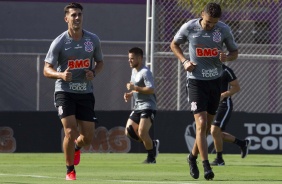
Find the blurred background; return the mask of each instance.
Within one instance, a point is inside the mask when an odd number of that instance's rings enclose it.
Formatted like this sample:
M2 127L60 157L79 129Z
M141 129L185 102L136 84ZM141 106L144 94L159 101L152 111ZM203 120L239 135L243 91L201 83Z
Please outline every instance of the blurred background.
M156 120L157 127L153 127L153 135L162 141L161 152L187 152L185 138L195 138L190 130L194 120L187 103L185 87L186 81L186 72L171 51L169 45L181 25L191 19L199 17L202 9L209 0L77 0L84 6L84 28L98 35L101 41L104 55L104 70L94 80L94 92L96 99L95 109L102 121L103 139L97 130L94 140L100 141L92 151L97 152L111 152L110 143L117 143L119 147L119 141L123 135L123 128L132 107L132 103L124 103L123 94L126 90L125 84L130 80L131 70L128 63L128 49L137 46L143 49L145 53L144 61L154 74L159 111ZM56 37L67 29L67 25L64 21L64 6L73 1L65 0L14 0L4 1L0 0L0 104L0 152L54 152L61 151L61 125L53 104L54 80L45 78L43 74L44 59L51 43ZM234 112L228 127L231 133L243 138L248 137L252 139L250 150L254 153L281 153L282 127L280 121L282 117L282 79L282 10L282 0L239 0L235 1L225 0L213 0L221 4L223 11L222 21L230 26L239 48L239 58L235 61L226 64L235 71L241 86L241 91L233 97L234 105ZM145 151L141 145L135 146L133 142L127 150L134 152ZM109 141L109 134L117 125L120 135ZM225 153L233 153L240 152L235 147L225 148ZM189 58L187 46L182 47ZM103 144L109 145L104 149ZM54 142L58 143L55 149Z
M132 104L124 103L122 95L126 91L125 84L129 79L131 71L127 61L127 50L134 46L140 47L146 51L146 61L153 62L151 69L154 73L158 100L158 109L163 110L185 110L189 108L186 99L185 85L186 81L185 72L169 48L169 44L175 34L182 24L193 18L199 17L203 6L210 1L204 0L197 1L189 0L133 0L82 0L81 2L84 7L84 28L95 33L100 37L105 58L105 67L103 72L97 76L94 81L97 110L130 110ZM63 6L72 1L63 0L55 1L21 1L0 1L2 9L0 13L1 20L0 29L0 60L1 66L0 79L0 111L54 111L53 101L54 81L46 78L42 75L45 56L52 40L68 28L64 20ZM281 79L281 48L282 2L277 0L271 1L257 1L239 0L237 1L214 1L221 3L223 10L223 16L221 20L226 23L232 28L234 36L239 46L239 57L236 62L227 63L236 73L242 89L234 98L234 111L266 113L281 113Z

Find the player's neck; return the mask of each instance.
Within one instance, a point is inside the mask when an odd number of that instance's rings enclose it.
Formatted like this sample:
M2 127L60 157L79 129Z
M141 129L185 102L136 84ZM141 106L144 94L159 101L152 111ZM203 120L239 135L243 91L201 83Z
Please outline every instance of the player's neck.
M137 70L135 71L140 71L141 69L142 67L143 69L143 64L138 65L135 69Z
M70 29L68 31L69 36L73 39L73 40L78 41L82 38L83 34L83 33L82 29L76 30L78 31Z

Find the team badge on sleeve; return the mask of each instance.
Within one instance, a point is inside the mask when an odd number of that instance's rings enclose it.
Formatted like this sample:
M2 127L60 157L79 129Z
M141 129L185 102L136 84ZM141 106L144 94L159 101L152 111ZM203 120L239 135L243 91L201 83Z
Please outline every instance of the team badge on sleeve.
M87 41L84 43L85 47L85 51L88 52L92 52L93 50L93 42Z

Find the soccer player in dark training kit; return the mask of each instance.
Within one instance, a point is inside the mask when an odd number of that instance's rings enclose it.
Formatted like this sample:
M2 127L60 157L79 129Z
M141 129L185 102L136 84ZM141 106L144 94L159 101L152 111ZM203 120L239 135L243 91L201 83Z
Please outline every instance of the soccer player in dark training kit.
M66 180L76 180L76 174L74 166L79 164L80 160L80 149L84 146L89 145L92 141L94 134L96 118L94 110L95 100L93 92L93 86L92 81L95 77L103 68L103 56L98 36L92 33L87 31L82 28L83 16L82 12L83 8L79 3L71 3L64 8L65 15L64 19L68 26L68 30L64 32L53 41L45 58L44 75L48 78L56 79L55 86L55 91L54 98L56 107L63 126L65 136L63 142L63 147L67 169ZM57 65L57 69L53 68Z
M207 134L210 130L211 125L213 121L219 104L221 91L220 92L222 68L222 62L237 60L238 54L238 49L233 37L231 30L228 26L219 20L222 13L220 5L216 3L208 3L204 8L201 14L201 18L193 19L183 24L175 36L170 46L175 55L182 64L187 73L187 81L188 101L192 112L193 112L196 125L196 139L192 151L188 156L187 160L190 168L190 175L195 179L199 179L199 171L196 160L199 153L201 157L204 170L204 177L206 180L210 180L214 178L214 172L213 172L208 159ZM188 41L189 49L189 60L184 56L183 51L179 45L184 44ZM223 46L225 45L228 52L223 52Z
M134 101L135 101L134 108L130 115L126 125L125 134L132 139L136 141L141 142L144 146L148 154L146 160L142 163L151 164L156 163L156 159L160 143L159 140L152 140L149 134L149 130L154 122L157 107L156 102L156 98L154 90L155 87L152 73L143 63L143 50L137 47L131 48L128 53L128 58L129 64L132 69L132 73L130 82L125 85L129 92L124 93L124 99L126 103L127 101L133 97Z
M230 68L223 64L223 71L221 79L221 92L220 103L216 114L215 119L211 127L211 135L212 135L217 156L211 165L216 166L221 166L225 165L222 154L223 152L223 142L228 142L233 143L239 146L241 150L241 158L246 158L250 144L250 139L241 140L228 133L224 131L229 120L231 116L233 108L233 103L231 97L233 95L240 91L240 86L234 71Z

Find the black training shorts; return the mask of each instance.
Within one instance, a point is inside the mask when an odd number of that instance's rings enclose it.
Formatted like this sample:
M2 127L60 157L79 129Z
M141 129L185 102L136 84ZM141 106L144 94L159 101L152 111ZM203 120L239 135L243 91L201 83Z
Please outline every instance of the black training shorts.
M95 102L95 98L93 93L92 93L81 94L77 93L59 92L55 92L55 105L58 111L58 115L61 119L71 115L75 115L76 119L84 121L97 122L97 119L95 115L94 108Z
M187 84L188 98L188 102L190 106L191 104L191 111L195 114L205 111L212 115L215 115L219 104L221 92L221 78L217 78L219 79L210 80L206 80L188 79Z
M129 119L130 119L136 123L139 124L141 118L149 118L151 119L151 123L153 123L156 113L156 110L146 109L144 110L136 110L132 111L129 117Z
M215 119L212 125L218 126L221 130L225 130L226 126L228 123L231 117L232 112L233 108L233 106L232 101L228 100L230 101L225 101L221 102L219 106L216 114Z

